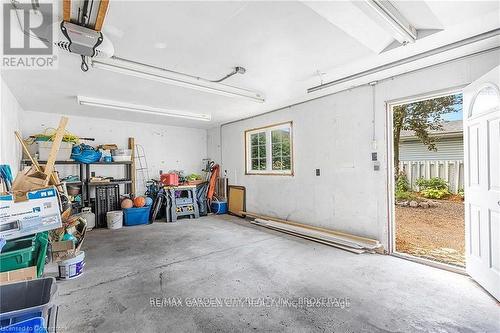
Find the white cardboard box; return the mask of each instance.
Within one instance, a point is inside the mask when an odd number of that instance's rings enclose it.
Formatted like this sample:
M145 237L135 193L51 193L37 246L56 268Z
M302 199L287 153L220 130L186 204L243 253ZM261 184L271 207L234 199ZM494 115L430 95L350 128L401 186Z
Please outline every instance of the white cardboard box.
M62 225L62 220L60 212L59 201L56 188L52 186L47 188L31 191L27 193L27 200L18 202L14 202L13 195L9 194L4 195L0 195L0 238L11 239L33 234L39 232L60 228Z

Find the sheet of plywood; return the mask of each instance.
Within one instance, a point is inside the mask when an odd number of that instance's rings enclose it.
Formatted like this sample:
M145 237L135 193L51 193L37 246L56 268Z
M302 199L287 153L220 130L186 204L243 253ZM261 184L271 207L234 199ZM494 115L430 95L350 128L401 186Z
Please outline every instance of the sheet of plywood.
M228 185L228 212L233 215L244 217L244 213L243 215L241 211L245 211L246 207L245 201L246 199L246 191L244 186L240 186Z

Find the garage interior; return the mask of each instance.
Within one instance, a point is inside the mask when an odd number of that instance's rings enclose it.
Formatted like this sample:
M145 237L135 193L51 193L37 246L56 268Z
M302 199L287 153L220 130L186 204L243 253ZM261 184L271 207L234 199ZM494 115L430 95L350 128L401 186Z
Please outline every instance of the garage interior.
M65 0L61 1L7 0L2 3L3 52L1 70L0 157L0 331L81 332L495 332L500 330L500 9L499 1L149 1ZM462 181L453 189L465 212L465 264L455 265L402 255L396 251L394 218L400 180L394 170L393 106L452 94L463 94L463 142ZM441 198L425 197L425 188L414 189L418 212L442 209ZM420 129L410 120L405 130L420 134L441 128L447 119Z

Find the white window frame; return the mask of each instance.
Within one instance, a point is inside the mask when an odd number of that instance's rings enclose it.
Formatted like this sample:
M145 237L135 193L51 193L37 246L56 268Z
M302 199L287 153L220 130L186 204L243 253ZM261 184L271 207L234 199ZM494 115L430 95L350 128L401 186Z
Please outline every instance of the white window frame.
M281 123L268 126L246 130L244 134L245 138L245 175L272 175L293 176L294 172L293 139L293 122L291 121ZM291 170L272 170L272 139L271 135L272 131L278 129L289 129L290 133L290 162ZM266 138L266 170L251 170L251 134L265 132Z

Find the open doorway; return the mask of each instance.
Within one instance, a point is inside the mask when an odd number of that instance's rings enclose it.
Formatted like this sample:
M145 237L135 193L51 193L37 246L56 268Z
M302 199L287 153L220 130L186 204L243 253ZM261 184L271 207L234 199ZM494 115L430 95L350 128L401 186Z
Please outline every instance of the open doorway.
M437 264L447 264L462 270L465 266L464 173L464 155L462 105L462 92L455 92L411 100L389 106L392 125L392 148L393 164L392 177L394 184L392 193L394 202L392 235L393 252Z

